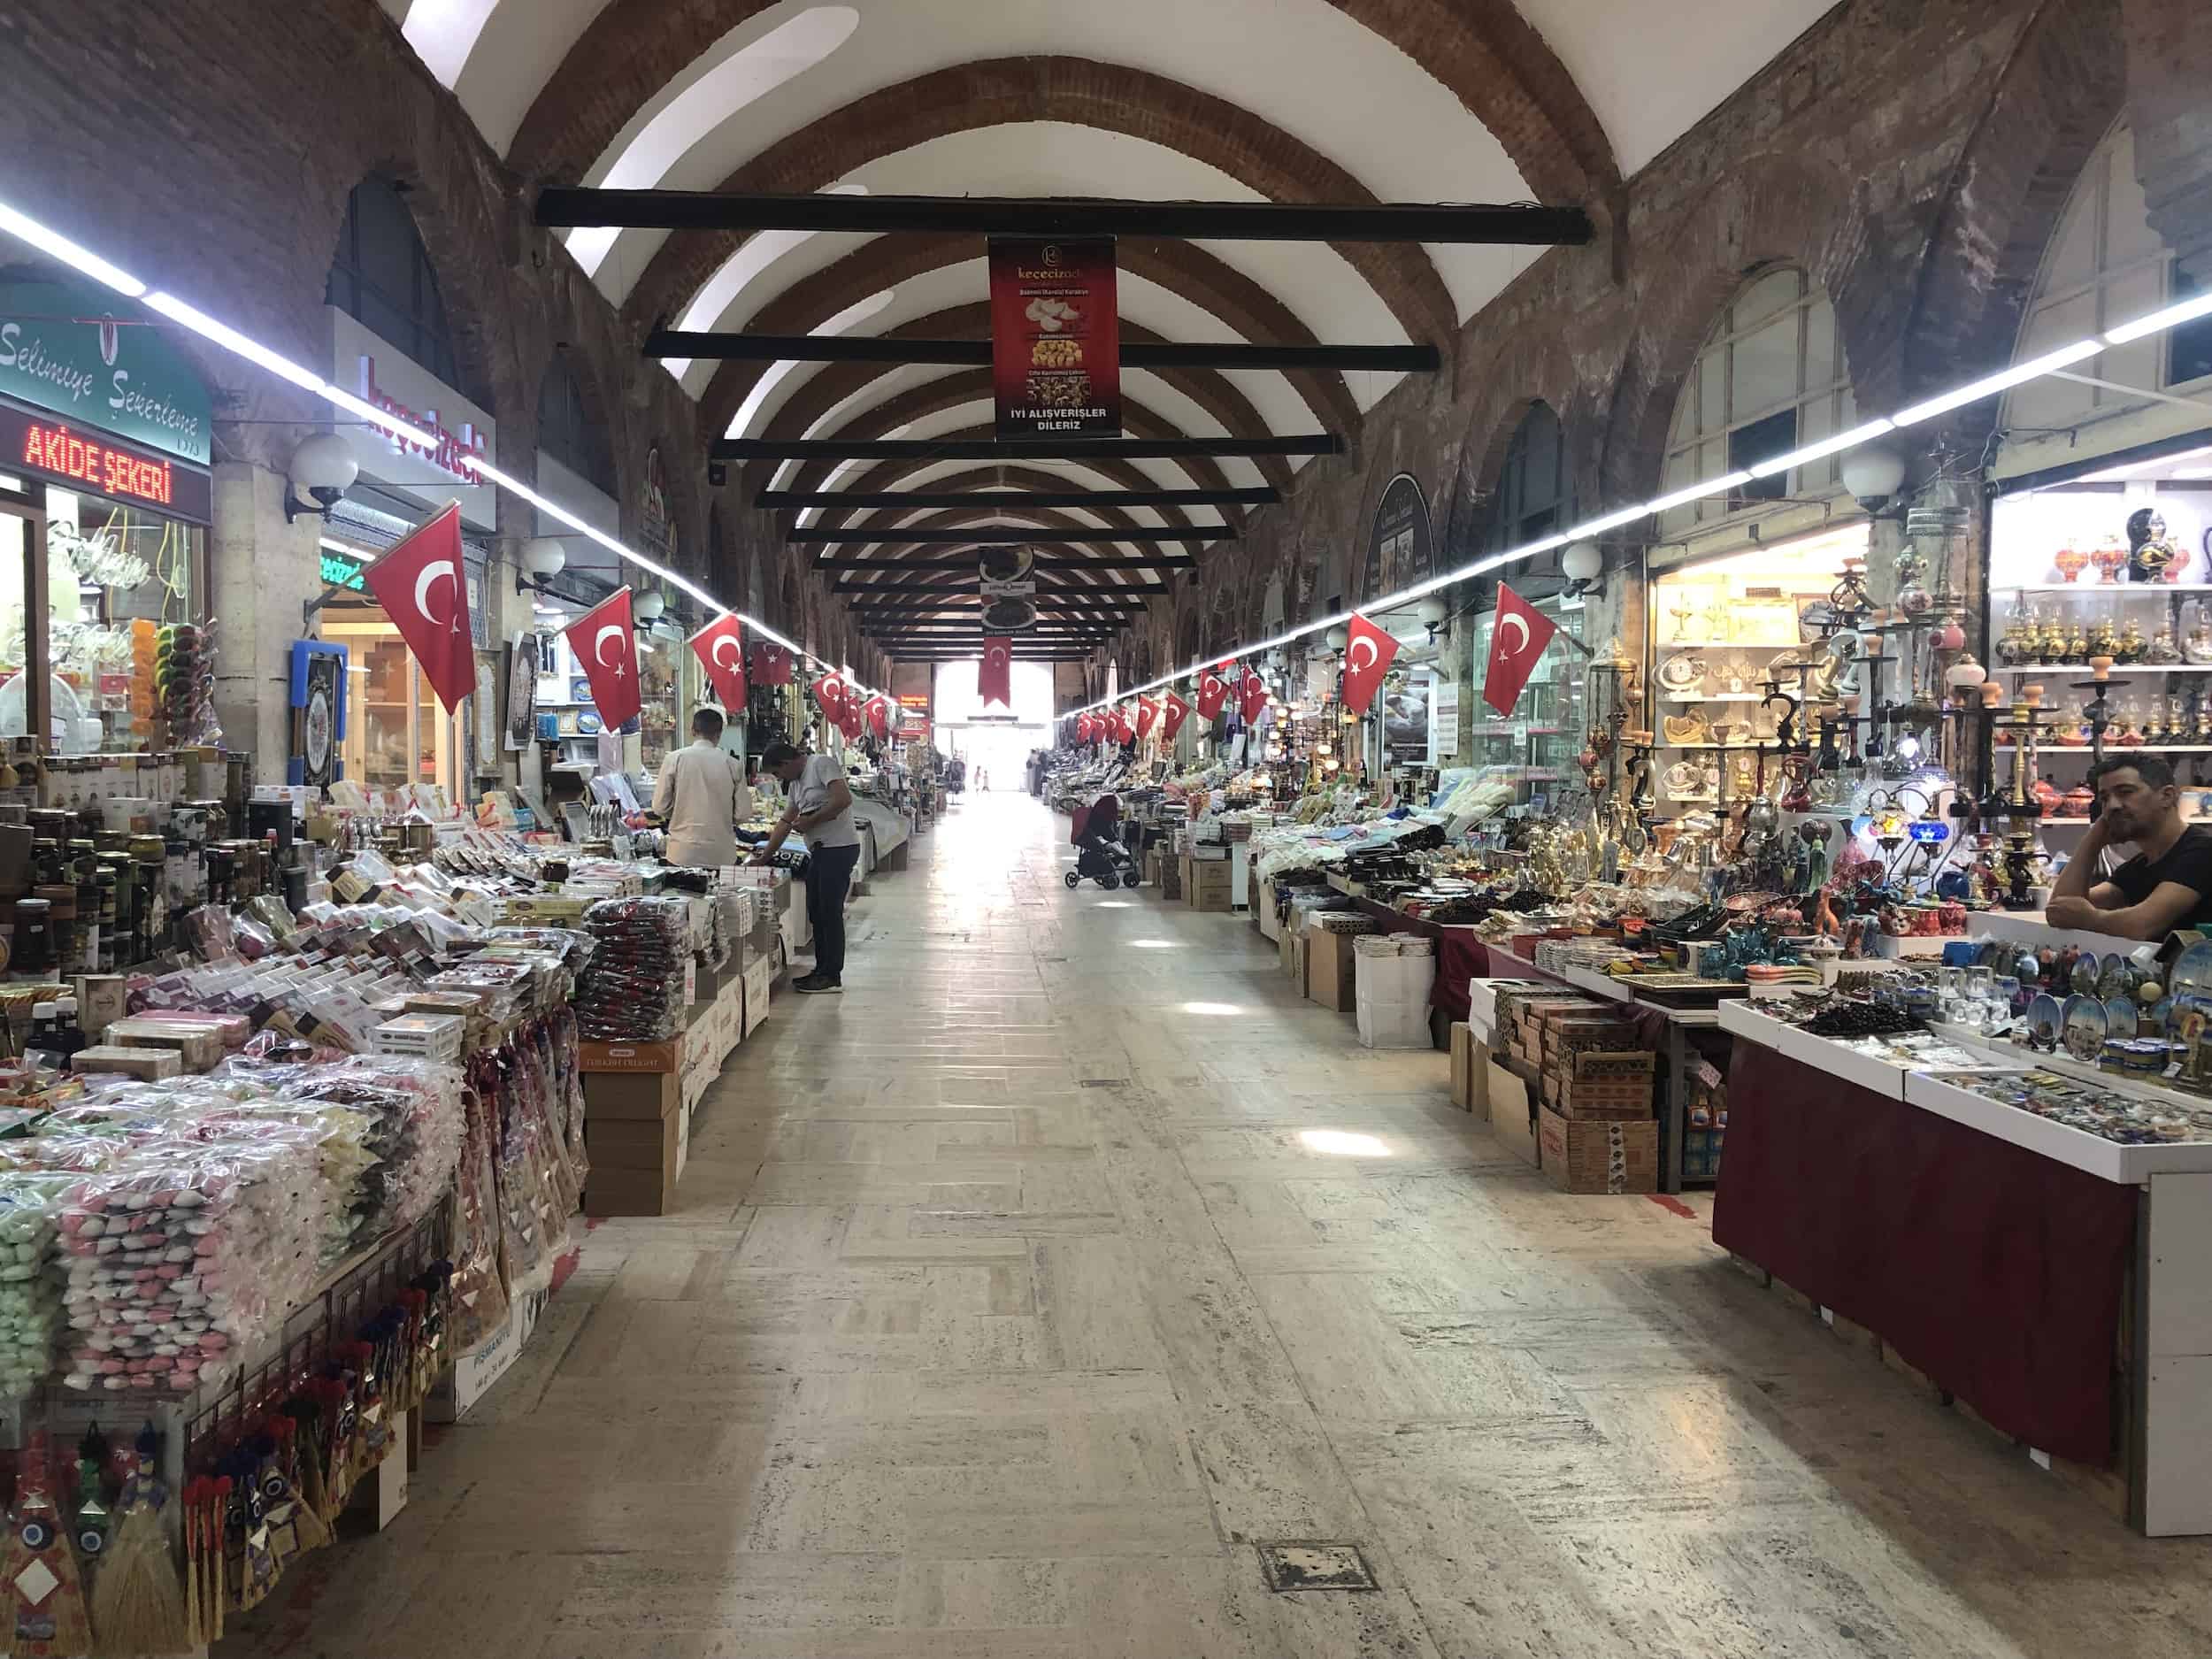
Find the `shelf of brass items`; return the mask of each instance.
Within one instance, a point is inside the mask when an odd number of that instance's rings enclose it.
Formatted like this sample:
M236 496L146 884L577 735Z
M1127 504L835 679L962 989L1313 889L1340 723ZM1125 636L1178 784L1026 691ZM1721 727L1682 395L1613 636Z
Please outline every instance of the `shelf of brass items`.
M2114 662L2113 670L2116 676L2146 673L2177 673L2191 672L2212 674L2212 663L2198 664L2186 663L2165 664L2138 662L2123 663ZM2085 669L2091 666L2085 663L2063 663L2060 664L1999 664L1993 672L2010 673L2040 673L2054 674Z

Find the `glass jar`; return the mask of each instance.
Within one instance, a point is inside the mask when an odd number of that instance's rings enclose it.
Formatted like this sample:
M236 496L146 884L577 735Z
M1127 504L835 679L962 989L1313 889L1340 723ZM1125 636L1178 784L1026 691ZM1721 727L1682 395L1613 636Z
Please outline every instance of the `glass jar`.
M14 933L10 965L19 974L41 974L51 972L55 968L50 902L37 898L25 898L16 901Z

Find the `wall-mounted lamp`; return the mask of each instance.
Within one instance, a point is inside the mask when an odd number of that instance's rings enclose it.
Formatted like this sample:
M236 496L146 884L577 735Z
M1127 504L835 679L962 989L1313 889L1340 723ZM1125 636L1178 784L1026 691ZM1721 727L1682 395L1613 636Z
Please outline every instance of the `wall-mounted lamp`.
M1448 617L1448 608L1442 601L1432 596L1420 601L1416 609L1417 618L1426 629L1430 646L1434 647L1438 632L1445 624Z
M649 590L634 595L633 611L634 619L641 624L650 625L660 618L665 608L665 599L659 593Z
M288 465L287 490L282 505L288 523L306 513L328 520L335 505L357 479L358 468L348 442L334 433L319 433L305 438L295 449ZM312 498L312 503L299 498L302 492Z
M1604 562L1602 549L1594 541L1583 540L1572 543L1563 551L1561 568L1566 581L1566 593L1571 596L1580 596L1601 589Z
M1865 443L1845 452L1839 459L1839 475L1845 488L1870 515L1881 513L1903 484L1906 470L1905 460L1897 449L1886 443Z
M1342 653L1348 642L1348 633L1343 626L1337 626L1329 629L1325 635L1325 643L1331 652Z

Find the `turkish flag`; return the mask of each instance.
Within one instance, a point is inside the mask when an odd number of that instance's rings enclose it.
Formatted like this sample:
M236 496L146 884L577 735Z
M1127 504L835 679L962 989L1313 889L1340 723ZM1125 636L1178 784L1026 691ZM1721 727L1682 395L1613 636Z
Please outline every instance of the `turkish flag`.
M1557 630L1556 624L1539 612L1502 583L1499 589L1483 694L1485 701L1502 717L1510 715L1533 669Z
M869 696L864 706L864 717L869 726L879 738L887 737L889 726L889 706L887 698L880 694Z
M1134 731L1128 710L1125 706L1119 706L1113 711L1116 740L1125 744L1133 740Z
M1158 703L1149 699L1139 698L1137 704L1137 735L1141 739L1148 735L1158 717L1160 710Z
M641 705L638 674L630 588L625 586L588 612L565 632L572 650L583 667L592 692L593 702L607 730L613 731L639 716Z
M995 703L1010 710L1010 637L998 636L985 639L982 662L979 672L979 702L985 706Z
M1399 650L1399 643L1394 635L1356 613L1348 624L1342 692L1344 704L1358 715L1367 711L1385 675Z
M1218 716L1228 692L1227 685L1214 670L1208 669L1199 675L1197 693L1197 709L1202 719L1211 721Z
M726 709L741 710L746 705L747 689L741 626L736 614L726 613L690 637L689 646L700 661L707 680Z
M849 741L857 742L866 728L862 705L851 696L851 687L848 684L845 695L841 698L835 722Z
M1253 724L1269 700L1269 693L1262 677L1257 670L1247 667L1240 688L1240 705L1243 721L1248 726Z
M811 689L818 704L832 724L842 729L846 685L838 674L833 672L824 675L814 682Z
M453 502L377 559L364 573L365 585L387 612L449 713L475 688L471 623L464 572L458 503Z
M755 642L751 648L749 677L751 682L766 686L787 686L794 683L793 663L790 654L781 646L763 641Z
M1178 695L1170 693L1164 702L1164 724L1163 729L1163 741L1166 743L1172 743L1181 725L1190 711L1190 705Z

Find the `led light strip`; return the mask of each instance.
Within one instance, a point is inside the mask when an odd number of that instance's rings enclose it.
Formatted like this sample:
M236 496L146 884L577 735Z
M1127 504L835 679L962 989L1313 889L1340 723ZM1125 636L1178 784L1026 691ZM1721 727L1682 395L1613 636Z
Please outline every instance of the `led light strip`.
M438 437L326 380L320 376L164 290L150 290L145 283L59 233L0 201L0 230L59 262L288 382L319 397L343 413L375 426L424 449L438 449ZM716 614L735 614L748 630L780 646L804 662L841 675L863 696L888 695L854 680L846 670L818 657L762 621L723 603L695 583L648 558L502 470L472 457L461 463L485 482L509 490L537 510L602 546L620 559L680 590Z
M1673 508L1848 449L2097 356L2107 348L2130 343L2212 314L2212 292L2119 325L2096 338L2081 340L1816 442L1709 480L1590 520L1569 529L1471 563L1382 597L1358 609L1363 615L1383 615L1456 583L1667 511ZM1096 710L1310 634L1348 623L1354 612L1348 611L1311 621L1223 656L1210 657L1176 672L1067 711L1060 718Z

